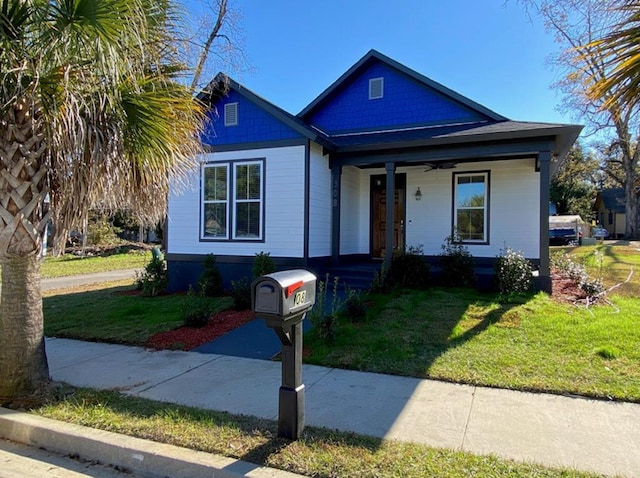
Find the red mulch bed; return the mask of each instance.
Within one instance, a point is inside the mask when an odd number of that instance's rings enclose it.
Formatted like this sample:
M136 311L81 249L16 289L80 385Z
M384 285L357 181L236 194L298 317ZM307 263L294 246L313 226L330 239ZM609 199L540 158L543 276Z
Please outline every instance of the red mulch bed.
M200 328L186 327L181 327L171 331L158 333L149 338L145 345L150 348L159 349L182 350L191 350L247 323L255 318L254 312L249 310L243 311L238 311L228 310L213 315L206 326Z

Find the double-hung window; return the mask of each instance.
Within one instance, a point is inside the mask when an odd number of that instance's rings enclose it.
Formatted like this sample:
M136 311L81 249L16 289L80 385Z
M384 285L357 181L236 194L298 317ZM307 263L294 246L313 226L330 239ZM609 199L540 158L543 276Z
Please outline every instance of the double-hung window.
M454 228L460 241L484 243L488 242L488 209L489 199L488 192L489 176L487 172L474 172L474 173L454 175Z
M206 163L202 166L201 239L220 240L262 240L263 236L264 189L263 180L263 161L239 161L235 162Z

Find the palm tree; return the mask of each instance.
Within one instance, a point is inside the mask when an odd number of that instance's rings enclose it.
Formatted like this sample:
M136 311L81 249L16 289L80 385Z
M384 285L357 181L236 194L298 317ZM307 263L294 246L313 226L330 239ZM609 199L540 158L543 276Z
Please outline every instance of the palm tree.
M595 99L605 99L605 107L617 102L629 105L635 105L640 99L640 0L625 0L617 9L623 16L619 24L600 39L593 41L589 46L593 51L602 55L604 65L607 70L606 76L595 78L588 90L590 96Z
M0 239L0 263L2 267L2 286L0 304L0 404L24 399L42 391L49 377L44 344L39 265L42 235L47 222L53 218L58 237L65 237L71 226L80 222L91 206L98 204L107 208L127 208L136 212L139 220L152 223L164 215L169 182L184 176L193 166L203 114L189 89L174 80L183 70L171 41L176 37L177 13L172 0L0 0Z
M628 116L636 117L640 106L640 0L621 0L620 4L611 10L611 14L621 18L618 23L599 39L593 41L584 47L588 55L601 58L602 68L597 75L587 75L587 95L593 102L601 102L601 109L612 111L618 117L622 117L622 112L627 112ZM625 206L626 228L625 235L630 238L640 238L638 218L638 191L640 187L640 151L637 138L623 131L614 145L623 152L635 148L633 153L624 154L621 163L622 174L617 180L625 190ZM620 121L617 117L614 121Z

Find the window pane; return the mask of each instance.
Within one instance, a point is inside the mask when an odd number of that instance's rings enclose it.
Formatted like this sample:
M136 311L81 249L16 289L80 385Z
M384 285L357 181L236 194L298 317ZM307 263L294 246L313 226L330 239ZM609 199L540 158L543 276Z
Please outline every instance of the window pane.
M204 200L227 200L227 167L204 167Z
M260 164L252 164L250 165L238 165L236 168L236 199L244 200L251 199L261 199L261 189Z
M236 204L236 226L235 237L242 238L260 238L260 226L261 222L260 211L260 202L243 202Z
M461 240L476 240L480 241L484 240L484 209L459 209L457 212L457 229L458 235Z
M226 226L227 222L226 203L209 203L204 205L204 236L208 237L227 238L227 230Z
M484 202L485 194L484 176L475 176L473 177L467 177L459 178L457 190L457 207L484 207L485 201Z

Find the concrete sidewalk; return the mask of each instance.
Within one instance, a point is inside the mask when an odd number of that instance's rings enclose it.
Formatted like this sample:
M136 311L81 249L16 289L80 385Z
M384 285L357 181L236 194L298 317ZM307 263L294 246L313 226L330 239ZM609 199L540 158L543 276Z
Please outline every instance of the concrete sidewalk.
M306 388L306 424L379 437L413 442L481 454L492 454L511 459L613 475L640 478L640 404L618 403L453 384L405 377L359 372L303 365L303 378ZM120 390L127 394L168 402L277 420L277 399L282 364L276 362L218 355L171 351L151 351L140 348L58 339L47 339L47 352L52 378L75 386Z

